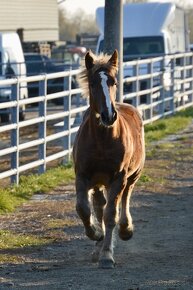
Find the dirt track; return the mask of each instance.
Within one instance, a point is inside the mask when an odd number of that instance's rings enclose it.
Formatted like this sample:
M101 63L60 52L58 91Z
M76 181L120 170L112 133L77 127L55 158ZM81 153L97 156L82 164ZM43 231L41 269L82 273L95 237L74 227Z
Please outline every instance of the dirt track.
M47 246L7 250L0 250L0 254L12 255L16 257L16 263L0 264L0 289L29 289L54 290L58 289L65 290L138 290L153 289L170 290L174 289L183 290L193 289L193 125L179 135L158 144L154 144L147 153L145 173L149 177L146 183L140 183L135 189L132 199L131 210L135 227L134 237L126 243L118 239L115 251L116 267L112 270L104 270L98 269L96 264L92 264L90 255L94 244L85 237L83 229L74 210L75 193L73 185L61 186L47 196L36 196L36 199L26 204L15 213L7 216L0 216L0 228L42 236L52 241Z

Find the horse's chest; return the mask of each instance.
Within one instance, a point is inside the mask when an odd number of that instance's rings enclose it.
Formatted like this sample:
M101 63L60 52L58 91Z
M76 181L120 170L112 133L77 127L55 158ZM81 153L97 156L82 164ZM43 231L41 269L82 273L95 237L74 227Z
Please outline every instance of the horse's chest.
M108 149L104 144L104 146L89 148L87 152L88 152L87 159L87 166L91 168L95 168L95 170L102 170L104 171L105 169L109 171L116 170L120 165L121 161L123 157L119 150L118 150L115 148L108 147Z

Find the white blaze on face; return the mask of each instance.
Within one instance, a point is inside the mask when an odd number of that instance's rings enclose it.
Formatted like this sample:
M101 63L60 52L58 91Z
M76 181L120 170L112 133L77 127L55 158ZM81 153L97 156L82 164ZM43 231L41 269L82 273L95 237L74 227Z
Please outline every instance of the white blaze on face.
M105 95L106 104L109 114L110 117L112 117L112 107L110 99L108 87L107 82L108 78L106 74L104 74L106 73L102 71L100 72L99 73L99 74L101 78L101 84L103 89L104 97Z

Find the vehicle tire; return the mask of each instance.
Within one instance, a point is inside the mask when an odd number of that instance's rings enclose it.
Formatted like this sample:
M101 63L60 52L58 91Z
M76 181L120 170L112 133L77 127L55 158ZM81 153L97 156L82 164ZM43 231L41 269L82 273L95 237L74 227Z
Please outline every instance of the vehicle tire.
M4 123L8 123L9 121L9 114L1 114L1 122Z

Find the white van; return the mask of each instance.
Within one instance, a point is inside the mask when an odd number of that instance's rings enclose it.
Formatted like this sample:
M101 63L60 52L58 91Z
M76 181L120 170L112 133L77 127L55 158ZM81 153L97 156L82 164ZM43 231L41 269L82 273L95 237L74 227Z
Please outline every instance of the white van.
M187 17L187 13L175 4L171 2L164 3L160 2L135 3L125 4L123 7L123 61L126 62L130 60L146 58L163 55L167 55L176 53L189 51L189 33ZM104 39L104 23L105 7L99 7L96 11L96 20L100 33L97 45L96 52L98 54L103 51ZM165 59L163 82L165 90L169 90L171 82L171 64L170 59ZM126 78L133 75L133 67L129 66L124 66L124 77ZM124 85L124 92L128 93L132 92L132 84L129 82ZM139 73L144 74L148 73L148 65L144 64L141 68ZM148 86L148 82L144 80L139 83L144 91ZM156 87L159 83L159 82L156 77L153 81ZM163 70L159 63L156 69L158 71ZM180 78L180 73L176 72L175 78Z
M162 3L161 2L135 3L125 4L123 8L123 50L124 54L123 57L125 62L132 59L148 57L150 56L164 54L173 54L173 53L189 51L189 33L187 17L187 13L172 2ZM104 30L104 7L101 7L96 10L96 20L100 33L96 51L98 53L103 50Z
M14 32L7 32L3 33L0 33L0 80L8 78L20 77L21 76L26 76L26 67L22 48L20 40L18 34ZM0 103L5 102L11 100L11 86L7 86L7 87L0 85ZM19 94L20 99L27 98L28 96L27 84L25 82L20 85ZM0 110L0 116L2 122L8 122L9 120L10 112L7 110ZM25 107L21 107L19 115L20 116L20 120L24 120Z

